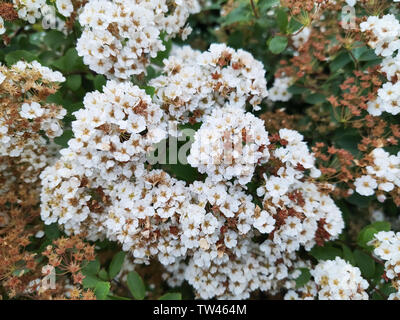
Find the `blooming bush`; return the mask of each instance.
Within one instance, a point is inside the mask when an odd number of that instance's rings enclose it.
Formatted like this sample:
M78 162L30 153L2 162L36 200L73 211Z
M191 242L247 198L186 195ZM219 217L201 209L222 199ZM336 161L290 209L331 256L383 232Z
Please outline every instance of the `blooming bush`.
M0 299L205 299L400 300L400 88L400 1L388 0L129 0L13 0L0 3L0 202Z

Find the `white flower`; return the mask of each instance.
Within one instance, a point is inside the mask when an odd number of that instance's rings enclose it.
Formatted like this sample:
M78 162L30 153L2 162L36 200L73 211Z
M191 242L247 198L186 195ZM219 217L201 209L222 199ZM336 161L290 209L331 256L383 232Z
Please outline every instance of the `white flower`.
M365 176L360 177L355 180L356 191L361 195L366 196L370 196L374 194L374 191L377 187L377 183L375 179L368 175L363 175Z
M6 31L4 24L4 21L2 17L0 17L0 35L5 33Z
M35 102L33 102L29 104L27 103L22 104L20 114L23 118L32 119L43 116L44 110L39 103Z
M66 17L69 17L73 11L74 9L71 0L56 0L56 5L59 12L61 14Z

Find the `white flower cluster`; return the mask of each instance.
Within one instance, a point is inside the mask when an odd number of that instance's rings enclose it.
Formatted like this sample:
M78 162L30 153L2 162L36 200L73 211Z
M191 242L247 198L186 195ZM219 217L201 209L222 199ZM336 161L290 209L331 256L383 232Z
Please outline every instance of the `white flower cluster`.
M230 106L227 107L215 109L210 116L206 118L200 129L195 133L194 140L190 150L190 154L187 159L189 164L193 167L197 167L201 173L207 173L213 182L223 181L227 181L233 178L238 178L239 183L244 185L251 181L256 164L265 163L269 158L269 152L267 147L269 144L268 134L265 129L263 121L250 113L245 113L244 110Z
M388 57L393 55L400 47L400 23L393 14L387 14L381 18L377 16L369 16L367 21L360 23L360 29L363 33L368 31L371 35L368 44L374 49L376 54L384 57Z
M288 91L288 89L291 85L293 81L293 77L282 77L278 78L275 78L273 85L268 91L269 94L268 97L271 101L277 102L280 101L284 102L288 101L292 98L292 94Z
M10 68L12 73L13 72L22 72L28 70L39 73L43 81L50 82L63 82L66 80L62 73L58 71L54 71L51 69L47 67L43 66L38 62L37 61L33 61L29 63L24 61L19 61Z
M309 282L306 286L297 292L291 290L286 294L285 299L290 300L300 300L298 299L310 300L317 298L320 300L368 300L369 298L367 293L365 290L369 287L368 281L362 278L360 269L353 266L339 257L336 257L335 260L320 261L310 272L314 279L314 281Z
M163 277L171 287L179 286L185 280L194 287L196 294L196 298L205 299L248 299L251 293L258 290L264 291L273 294L277 294L281 288L294 289L296 284L292 275L293 271L300 268L309 266L303 261L298 259L295 254L289 254L281 255L279 259L274 255L266 256L259 250L259 246L246 239L240 239L236 245L234 250L235 254L224 260L213 260L208 267L197 265L194 260L190 260L188 264L182 262L167 266L166 267L167 272L163 274Z
M383 202L386 199L385 192L391 192L396 188L400 187L400 152L396 155L391 155L382 148L376 148L370 154L373 159L373 163L366 167L367 174L357 178L355 181L356 192L364 196L371 196L377 193L379 200Z
M375 248L373 252L375 256L384 261L385 261L385 276L392 282L392 286L396 289L397 292L390 294L388 298L390 300L400 300L400 233L394 233L393 231L385 232L387 231L382 231L375 234L374 238L369 244L374 246Z
M250 293L256 290L276 292L283 287L290 289L296 288L292 273L295 269L306 266L305 262L298 260L296 252L302 245L309 249L314 245L336 237L344 226L340 212L329 196L319 191L318 186L308 181L309 176L316 177L321 173L314 167L314 158L300 134L295 131L283 129L279 132L279 141L270 149L270 139L262 120L245 111L246 102L256 109L267 92L263 66L248 53L231 49L223 45L212 45L207 53L199 53L185 47L165 62L165 75L157 79L155 103L144 91L128 82L108 81L101 92L92 92L85 95L83 108L74 113L76 119L72 124L73 138L68 142L69 147L60 151L62 158L42 172L41 216L46 224L59 223L67 234L82 234L89 240L106 239L120 243L124 251L130 251L134 263L146 264L156 259L175 275L166 276L169 282L177 284L186 279L193 286L200 298L248 298ZM209 176L203 181L196 181L189 185L170 176L165 171L145 169L145 155L167 135L166 126L171 119L184 124L198 109L199 100L208 105L201 119L205 121L195 135L188 160L190 164ZM253 178L256 167L261 167L269 161L272 151L275 164L280 164L279 171L264 176L266 185L258 190L258 196L263 197L263 208L256 206L253 198L244 186ZM41 107L30 104L21 109L21 115L27 118L41 116ZM96 1L99 5L92 10L109 12L107 5L126 6L122 2ZM193 105L184 111L168 107L167 102L174 106ZM173 104L188 92L188 99L182 104ZM184 87L177 79L170 80L176 75L186 80ZM252 241L255 236L264 238L261 245ZM132 17L143 17L140 11L132 11ZM194 51L195 63L188 61ZM190 83L197 80L192 75L200 76L197 84ZM201 82L204 74L208 82ZM204 99L196 100L199 94Z
M181 274L195 288L199 298L208 299L215 297L227 299L232 298L238 299L247 298L251 292L258 289L270 292L276 292L281 288L294 289L295 285L293 269L305 266L304 262L296 262L296 252L302 246L309 250L316 242L320 244L329 239L335 239L345 226L340 211L329 196L319 191L316 185L310 182L303 182L306 170L312 171L314 176L318 176L319 172L314 166L314 160L301 136L295 131L282 129L280 133L280 143L285 145L275 150L273 156L284 164L276 176L266 177L267 185L258 190L260 196L264 195L264 211L253 204L251 197L247 196L239 184L233 184L226 190L227 182L219 182L215 187L212 179L208 178L205 183L196 182L190 187L198 193L194 198L198 204L202 204L208 213L207 224L210 228L205 229L205 222L190 223L187 227L183 216L182 225L184 229L182 239L193 247L194 242L199 248L192 247L188 252L194 252L188 263L179 263L166 267L169 272L165 277L170 285L178 285L182 282ZM265 240L260 246L248 240L258 234L270 234L270 239ZM192 213L189 217L194 220ZM189 239L184 235L190 235Z
M181 215L191 210L190 201L190 195L183 181L176 180L161 170L154 170L144 174L135 184L127 181L115 186L112 191L106 191L112 205L104 222L108 239L117 240L123 245L123 249L132 252L135 263L148 263L150 258L156 256L161 263L165 265L173 263L179 258L186 255L187 248L181 238L182 234L180 223Z
M37 102L38 97L33 97L29 94L25 92L20 92L21 98L14 96L18 90L24 90L23 86L33 81L35 86L44 87L51 87L66 80L60 72L55 72L48 68L41 65L35 61L31 63L20 61L9 68L0 65L0 156L7 156L16 157L20 156L26 146L41 145L39 131L43 130L49 138L59 137L62 133L61 120L66 114L66 110L59 106L52 104L45 103L41 101Z
M58 148L55 144L48 144L44 138L40 137L39 139L31 141L24 146L24 148L18 157L0 156L0 195L3 195L11 190L22 181L23 182L30 185L31 190L35 189L36 192L40 192L40 184L33 185L39 180L40 172L46 167L53 164L55 161L57 156Z
M387 112L396 115L400 112L400 96L399 92L400 88L400 83L397 76L400 70L400 56L398 50L400 47L400 22L396 19L394 15L390 14L391 15L386 15L381 18L374 16L370 16L367 21L360 24L361 32L371 31L373 35L369 42L370 46L375 49L375 53L385 58L383 59L381 65L381 71L386 75L388 82L384 83L382 87L378 91L378 97L374 100L367 103L368 107L367 111L374 116L380 116L383 112ZM392 56L396 53L395 57Z
M375 116L379 116L385 111L394 115L397 115L400 111L400 96L399 92L400 88L400 81L395 83L389 82L384 83L382 87L378 91L378 96L376 100L368 102L368 107L367 111L371 114Z
M103 87L103 93L96 91L87 94L84 99L84 108L74 113L76 119L72 124L74 138L69 141L69 148L61 150L62 157L54 166L46 168L42 175L42 219L48 224L58 221L59 224L64 225L67 233L85 233L88 239L97 239L107 236L115 240L120 236L119 241L128 247L123 240L126 230L121 225L130 228L130 224L124 220L124 215L135 209L129 207L136 204L142 209L150 206L146 201L151 201L152 197L148 197L140 204L140 195L144 193L143 185L136 185L128 180L140 177L144 174L144 157L153 145L165 137L166 133L161 122L162 112L144 91L129 83L118 83L112 80ZM168 188L174 189L172 181ZM107 226L113 230L107 232ZM122 223L116 225L118 219ZM124 194L130 190L130 194ZM142 216L138 213L138 219Z
M84 107L74 113L76 119L71 126L75 137L68 142L71 150L76 153L77 159L85 168L99 170L104 179L114 180L121 172L124 163L131 161L137 161L144 157L146 153L152 150L152 146L166 137L165 123L161 122L163 115L162 110L152 102L151 97L146 94L144 90L128 82L120 83L110 79L103 88L103 93L96 91L87 94L84 99Z
M53 4L47 4L46 0L13 0L14 7L17 11L19 18L31 24L35 24L38 20L42 19L42 27L61 30L65 30L65 21L57 16L57 13L61 15L66 18L70 17L74 9L73 4L71 0L57 0L53 1Z
M352 265L339 257L336 257L335 260L329 260L321 262L310 272L313 277L315 282L319 287L318 297L320 300L324 299L335 300L368 300L368 295L366 291L369 285L367 281L362 278L360 269Z
M161 0L154 1L144 0L129 1L115 0L90 0L84 7L79 17L79 21L83 28L83 32L77 43L78 54L83 57L84 63L97 73L104 74L109 78L128 79L133 75L145 73L150 58L155 58L159 51L165 50L161 37L165 33L167 37L171 37L180 32L190 14L197 13L200 9L198 1L188 0L173 1ZM189 29L184 29L183 34L187 34Z
M268 94L266 87L265 71L263 65L248 52L241 50L236 51L223 44L212 44L208 51L202 53L187 46L180 48L174 48L170 57L164 60L164 71L162 75L154 79L149 84L155 88L155 99L167 113L169 119L172 123L172 127L178 123L187 123L193 119L197 122L201 121L217 107L222 107L227 103L238 108L245 108L247 102L256 110L260 109L259 104Z
M309 251L316 243L320 244L329 239L335 239L345 227L340 210L326 192L321 192L316 183L304 181L305 176L317 177L321 174L314 164L315 160L313 155L309 152L306 144L303 140L303 136L294 130L282 129L279 132L279 141L280 146L271 153L271 161L279 161L280 165L275 169L276 173L272 174L264 174L265 184L256 189L258 196L263 197L263 209L276 220L270 235L273 243L282 251L290 252L298 250L302 245Z

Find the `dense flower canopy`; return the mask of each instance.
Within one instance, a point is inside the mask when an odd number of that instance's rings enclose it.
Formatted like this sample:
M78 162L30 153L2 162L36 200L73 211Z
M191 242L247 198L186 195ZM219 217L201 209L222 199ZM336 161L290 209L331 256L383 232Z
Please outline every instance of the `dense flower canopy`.
M400 1L384 0L134 0L13 0L0 3L0 187L0 299L154 299L170 297L192 299L400 300L400 291Z

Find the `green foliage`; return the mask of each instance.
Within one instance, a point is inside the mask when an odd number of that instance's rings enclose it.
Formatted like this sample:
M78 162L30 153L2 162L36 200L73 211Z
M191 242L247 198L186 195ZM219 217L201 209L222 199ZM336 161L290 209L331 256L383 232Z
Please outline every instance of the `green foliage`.
M109 268L109 275L110 279L113 279L120 271L124 261L126 254L126 252L121 251L114 255Z
M361 247L367 250L371 251L373 248L366 243L370 242L373 239L375 234L381 231L390 231L391 225L389 222L381 221L368 225L361 230L358 235L357 244Z
M246 22L250 21L253 17L253 12L252 14L250 3L247 1L242 1L239 5L238 7L233 10L226 16L221 18L221 26L223 27L236 23Z
M332 246L333 245L328 243L323 246L314 246L309 253L312 256L319 261L322 260L331 260L335 259L336 256L342 257L342 252L341 250L337 248Z
M10 66L21 60L23 60L27 62L30 62L36 59L36 56L32 53L28 51L22 50L18 50L9 53L5 55L5 60L8 66Z
M268 44L268 47L271 52L275 54L278 54L285 50L286 46L287 48L288 41L287 37L281 36L276 36L270 40Z
M167 293L165 294L158 299L159 300L182 300L182 296L181 293Z
M98 300L106 300L108 295L110 291L110 283L108 282L100 281L96 283L94 290L95 295Z
M296 288L300 288L307 284L311 279L311 274L308 268L300 268L301 273L297 279L296 277Z
M132 271L128 274L127 279L127 284L130 291L133 297L138 300L143 300L145 297L146 293L146 289L143 281L139 274L135 271Z
M354 257L357 265L360 269L364 277L369 278L373 277L373 276L375 272L375 263L371 256L362 251L358 250L354 250Z

